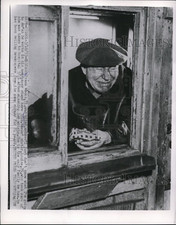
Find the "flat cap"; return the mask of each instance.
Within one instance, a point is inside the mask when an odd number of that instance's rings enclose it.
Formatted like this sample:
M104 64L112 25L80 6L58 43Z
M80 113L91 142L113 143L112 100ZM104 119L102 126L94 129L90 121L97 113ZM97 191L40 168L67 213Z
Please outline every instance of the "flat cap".
M123 63L127 60L127 51L120 46L121 45L111 43L108 39L107 39L98 38L91 41L85 42L80 44L76 52L76 58L81 64L85 66L100 67L110 67L122 64Z

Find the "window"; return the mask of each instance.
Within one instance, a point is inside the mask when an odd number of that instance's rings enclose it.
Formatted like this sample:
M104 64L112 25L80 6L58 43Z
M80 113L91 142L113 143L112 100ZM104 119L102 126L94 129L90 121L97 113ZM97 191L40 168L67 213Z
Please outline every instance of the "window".
M56 145L57 134L56 128L57 124L56 109L56 104L57 72L57 17L52 9L47 7L29 6L29 68L30 78L28 82L28 89L29 93L28 102L29 106L28 115L29 120L28 124L29 128L28 142L30 148L38 146Z
M42 110L42 116L45 117L45 109L50 109L49 118L44 119L50 122L44 127L47 131L48 138L44 136L44 140L48 140L46 144L41 142L35 146L30 146L29 151L33 156L34 162L30 164L33 165L35 161L34 153L41 149L41 153L47 151L47 156L52 152L57 155L61 162L54 166L54 168L64 165L72 165L72 161L79 160L80 155L88 155L94 152L99 152L97 158L92 160L101 159L103 152L109 150L114 156L118 156L127 151L129 155L134 154L142 149L141 143L142 138L141 133L142 126L139 118L142 118L142 88L143 82L142 69L142 65L138 62L140 57L144 57L143 52L143 46L138 48L140 41L144 39L144 9L136 8L108 8L94 7L94 9L90 9L86 7L66 7L62 6L50 7L29 6L30 11L29 20L30 20L29 27L30 35L29 68L34 77L30 92L31 96L31 102L35 95L41 97L46 100L40 106L39 110ZM89 40L101 37L106 38L119 43L123 48L127 50L129 56L125 65L132 73L132 79L128 85L131 93L124 108L124 112L130 114L129 125L130 133L129 138L121 143L111 144L88 152L82 151L73 151L73 148L69 146L68 135L68 116L69 112L67 99L69 94L68 87L69 79L68 75L70 69L78 65L78 62L75 58L75 53L77 48L80 43ZM31 89L39 83L42 84L42 89L35 88L35 91ZM42 66L37 65L35 61L39 61ZM38 11L38 17L34 17ZM52 151L49 154L48 148ZM42 92L47 92L42 96ZM40 29L36 29L39 25ZM44 106L48 104L48 108ZM94 30L95 26L98 29ZM93 110L92 107L89 112ZM45 125L41 124L41 127ZM75 160L71 160L75 157Z
M92 130L97 129L110 132L112 142L105 147L110 149L114 146L118 147L123 144L130 145L130 133L131 111L132 80L132 69L133 47L134 14L125 14L121 12L115 12L110 11L106 13L102 11L96 10L89 11L78 9L70 9L69 24L69 36L65 38L65 44L69 51L67 62L70 70L69 82L70 86L69 90L71 93L71 100L70 100L72 107L69 106L68 116L69 114L68 122L69 126L75 130L72 133L69 128L68 132L72 134L71 136L72 140L76 137L79 139L84 137L87 141L90 137L98 138L98 135L92 137ZM91 95L90 95L80 87L85 85L79 80L83 80L84 75L81 71L79 64L75 57L78 46L83 42L93 40L98 38L102 38L110 40L114 45L117 41L128 53L128 59L126 63L118 67L118 80L113 92L97 98L97 101L93 100ZM68 147L68 153L72 153L76 151L82 151L74 144L69 142ZM125 96L121 94L122 90L118 92L119 86L125 85ZM97 151L101 151L105 146L97 148ZM97 73L93 67L91 73ZM78 134L76 128L86 128L86 130L78 129ZM122 135L126 132L129 135ZM79 73L82 77L77 76ZM92 99L92 104L89 100ZM92 82L96 82L94 79Z

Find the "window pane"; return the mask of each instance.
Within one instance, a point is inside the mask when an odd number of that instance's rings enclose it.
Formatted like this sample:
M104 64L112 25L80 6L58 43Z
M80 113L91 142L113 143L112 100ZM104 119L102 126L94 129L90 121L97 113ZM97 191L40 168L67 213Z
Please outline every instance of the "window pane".
M30 72L29 87L29 105L33 103L35 101L40 97L42 97L43 93L47 92L49 96L52 92L53 69L53 45L52 47L53 42L52 27L53 23L51 22L37 21L30 21L29 26L29 68Z
M52 104L53 98L52 94L53 88L53 82L55 73L54 56L54 37L53 22L45 21L34 21L29 22L29 72L30 76L29 83L29 119L29 146L44 145L48 144L53 141L51 135L52 117Z

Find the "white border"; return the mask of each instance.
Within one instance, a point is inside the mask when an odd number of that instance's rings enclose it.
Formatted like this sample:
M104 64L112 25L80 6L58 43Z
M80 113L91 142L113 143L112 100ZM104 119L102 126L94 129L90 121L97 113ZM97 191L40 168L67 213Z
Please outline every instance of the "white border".
M173 118L172 137L173 144L172 151L172 167L171 169L172 173L171 210L165 211L87 211L47 210L42 211L40 210L35 211L33 210L7 210L7 202L8 190L7 186L8 170L7 164L8 160L8 146L7 142L0 143L1 153L1 202L1 215L2 213L1 223L7 224L11 223L16 224L40 223L47 224L47 223L52 224L78 224L82 223L107 224L119 223L123 224L125 223L134 224L144 223L142 224L151 223L155 223L164 224L168 223L172 224L176 223L176 150L176 142L173 140L176 133L176 100L176 79L175 75L176 67L176 40L175 31L174 29L173 44L174 44L173 49L173 87L172 96L173 102L172 120ZM9 72L9 13L8 9L10 4L21 4L26 5L30 4L37 5L105 5L112 6L110 5L129 6L139 6L174 7L174 20L173 27L176 27L176 2L172 1L132 1L94 0L83 0L85 1L77 0L72 1L70 0L65 1L63 0L25 0L2 0L1 8L2 12L1 29L2 30L1 37L1 62L2 64L1 71L5 71Z

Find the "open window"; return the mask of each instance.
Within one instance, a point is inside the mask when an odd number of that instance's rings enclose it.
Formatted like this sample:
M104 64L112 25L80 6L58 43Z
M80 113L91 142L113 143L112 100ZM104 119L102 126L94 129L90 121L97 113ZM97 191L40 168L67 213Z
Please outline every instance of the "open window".
M69 74L69 95L70 99L68 107L68 133L71 133L71 137L83 138L88 141L92 138L98 138L98 134L93 137L92 131L99 129L110 133L112 139L110 144L88 151L90 152L102 151L103 149L109 150L126 146L130 146L130 142L131 112L132 87L133 59L133 36L135 15L129 13L94 10L89 11L84 9L71 8L69 18L68 35L65 39L65 44L68 49L69 54L66 60L68 64ZM86 80L86 76L83 72L86 68L81 67L79 62L75 59L77 47L83 42L89 41L100 38L108 39L111 43L118 44L128 52L128 60L122 65L118 66L118 79L113 89L114 90L103 95L98 95L92 100L92 94L90 94L83 89L89 89L90 83ZM71 154L78 153L84 154L75 144L68 142L68 153Z
M72 165L72 161L79 160L84 155L88 160L89 156L95 162L101 160L102 157L108 158L108 154L112 154L115 158L123 155L122 152L129 155L143 152L142 151L142 138L141 134L142 124L142 107L143 79L142 71L144 66L139 61L141 60L136 56L140 54L141 58L145 57L142 52L145 45L142 45L138 48L140 42L144 40L145 33L144 26L145 10L140 8L132 9L117 8L112 10L110 9L102 9L96 6L92 9L84 7L72 7L65 9L66 13L65 20L67 17L66 23L66 27L64 39L65 65L63 69L66 76L72 68L79 66L79 62L75 58L76 49L80 43L97 38L106 38L113 42L117 42L128 51L128 60L123 66L127 68L131 79L127 79L128 99L124 104L122 108L124 113L128 118L129 137L124 141L115 143L108 145L89 151L72 150L74 149L67 139L67 153L69 156L66 161L66 164ZM107 110L100 109L96 110L91 106L87 108L84 106L78 109L78 111L75 105L74 111L76 115L84 120L80 111L86 112L86 115L93 115L91 119L94 119L95 114L100 111L101 117L104 111L106 116ZM65 78L65 89L68 90L67 84L70 82L69 77ZM68 111L65 110L69 121L69 104L68 107ZM111 122L110 127L117 126ZM67 125L67 136L70 131ZM97 157L93 157L96 153ZM101 119L105 119L105 116ZM64 131L65 127L63 127Z

